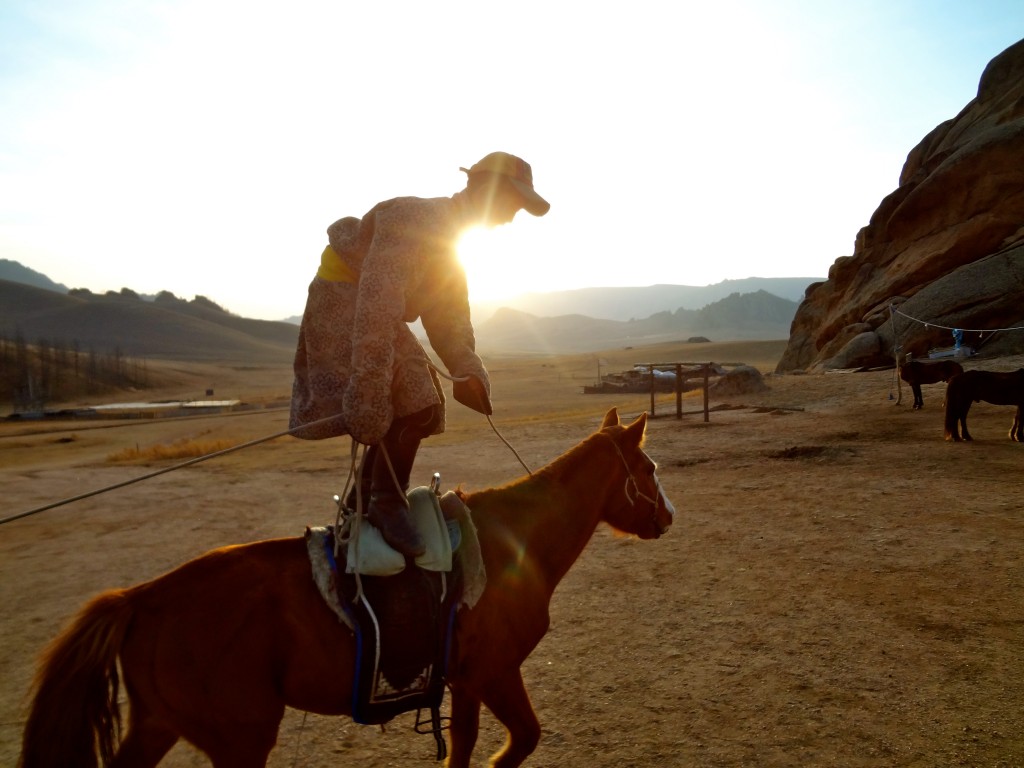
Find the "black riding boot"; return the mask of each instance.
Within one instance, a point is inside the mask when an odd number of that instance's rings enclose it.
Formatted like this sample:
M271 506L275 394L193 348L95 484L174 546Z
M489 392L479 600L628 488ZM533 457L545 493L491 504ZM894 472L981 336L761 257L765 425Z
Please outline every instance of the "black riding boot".
M414 558L425 553L425 544L410 520L406 491L409 485L412 467L421 438L400 421L396 421L379 446L373 461L367 519L379 529L385 541L393 548L405 556ZM384 454L385 449L395 472L393 478Z

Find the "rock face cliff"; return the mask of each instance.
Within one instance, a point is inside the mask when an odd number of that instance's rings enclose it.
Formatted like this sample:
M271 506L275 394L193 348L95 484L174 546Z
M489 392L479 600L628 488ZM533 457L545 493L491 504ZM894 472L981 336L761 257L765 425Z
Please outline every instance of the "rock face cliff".
M1024 352L1024 330L990 332L1024 325L1024 39L991 60L981 77L977 95L956 117L937 126L910 153L902 171L898 188L886 197L856 237L854 255L837 258L824 281L810 285L792 323L789 343L776 371L857 367L893 363L896 357L924 356L930 348L953 346L952 328L965 329L963 344L992 353Z

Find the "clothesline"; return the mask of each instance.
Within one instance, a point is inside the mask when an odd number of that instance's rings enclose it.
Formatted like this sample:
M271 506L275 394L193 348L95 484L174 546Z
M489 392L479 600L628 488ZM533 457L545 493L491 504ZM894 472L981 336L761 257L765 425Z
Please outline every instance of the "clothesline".
M922 320L906 314L900 310L891 306L892 311L908 319L922 324L927 327L930 326L952 331L956 330L960 330L964 332L989 333L993 333L1001 331L1011 331L1024 330L1024 326L1004 328L986 329L976 329L956 328Z

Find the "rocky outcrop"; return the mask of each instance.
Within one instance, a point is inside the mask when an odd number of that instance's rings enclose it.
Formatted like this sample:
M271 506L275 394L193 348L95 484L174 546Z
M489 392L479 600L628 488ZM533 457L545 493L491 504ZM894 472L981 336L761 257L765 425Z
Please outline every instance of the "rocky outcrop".
M937 126L908 155L897 189L883 200L865 227L857 234L853 255L841 257L833 263L826 281L810 285L792 323L788 346L777 368L778 372L816 368L842 368L884 364L907 354L924 355L930 347L953 345L952 328L968 329L963 344L1009 352L1024 351L1024 331L996 334L971 331L1024 326L1024 44L1021 40L991 61L982 74L977 95L956 117Z

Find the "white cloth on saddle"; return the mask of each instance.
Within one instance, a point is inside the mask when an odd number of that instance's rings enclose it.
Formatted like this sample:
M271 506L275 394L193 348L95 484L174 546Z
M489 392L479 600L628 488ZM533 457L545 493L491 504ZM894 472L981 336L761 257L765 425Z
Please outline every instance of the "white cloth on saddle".
M408 493L410 521L420 534L426 547L426 553L415 558L416 565L426 570L450 572L452 568L452 548L447 526L442 513L437 494L423 486L411 489ZM394 575L404 570L406 564L405 557L386 543L378 529L363 518L353 524L348 533L346 565L346 573L359 573L363 575L384 576Z
M480 598L486 585L486 575L477 533L470 511L456 494L450 490L437 499L436 494L425 488L417 488L409 493L425 490L434 499L429 505L432 509L436 503L444 529L444 537L448 544L448 561L450 565L453 554L445 520L457 521L460 533L460 542L454 556L459 558L463 576L463 592L460 604L471 609ZM328 528L323 527L307 528L305 536L314 580L321 595L343 624L354 630L351 620L344 611L339 600L335 574L327 549ZM426 562L435 562L444 557L435 555L424 557ZM364 521L363 525L380 536L379 532ZM416 493L417 499L416 506L422 506L421 494ZM381 538L380 542L383 547L391 548ZM428 544L428 555L432 549Z

